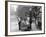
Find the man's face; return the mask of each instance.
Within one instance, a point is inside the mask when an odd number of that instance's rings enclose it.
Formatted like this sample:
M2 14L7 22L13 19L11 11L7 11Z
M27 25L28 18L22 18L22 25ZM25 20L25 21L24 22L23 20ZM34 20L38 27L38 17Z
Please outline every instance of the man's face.
M30 17L27 17L28 22L30 19Z

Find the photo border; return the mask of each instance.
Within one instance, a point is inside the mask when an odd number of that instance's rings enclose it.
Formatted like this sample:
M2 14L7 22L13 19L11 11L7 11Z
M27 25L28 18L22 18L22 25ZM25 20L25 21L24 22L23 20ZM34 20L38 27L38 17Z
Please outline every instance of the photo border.
M39 2L31 2L19 1L5 1L5 36L19 36L30 35L38 35L45 34L45 3ZM15 2L26 3L31 3L40 4L44 4L44 33L40 33L30 34L25 34L13 35L8 35L8 9L7 5L8 7L8 2Z

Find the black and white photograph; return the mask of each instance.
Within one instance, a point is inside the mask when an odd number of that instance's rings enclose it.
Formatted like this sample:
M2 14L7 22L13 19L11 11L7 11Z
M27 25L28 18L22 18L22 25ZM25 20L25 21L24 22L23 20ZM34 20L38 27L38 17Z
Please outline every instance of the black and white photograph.
M27 34L31 34L44 33L44 4L34 3L29 2L31 3L24 2L26 3L22 2L8 2L7 9L8 7L8 26L7 24L8 28L8 35L14 35Z

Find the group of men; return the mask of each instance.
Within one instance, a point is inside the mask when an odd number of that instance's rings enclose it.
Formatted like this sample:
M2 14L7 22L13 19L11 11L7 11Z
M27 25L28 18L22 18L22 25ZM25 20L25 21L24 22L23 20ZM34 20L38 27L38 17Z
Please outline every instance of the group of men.
M29 14L27 15L26 19L25 18L24 19L21 16L18 24L19 24L19 30L21 30L21 31L31 31L33 29L31 28L31 24L32 24L32 17L34 17L35 18L35 22L36 22L36 15L40 15L36 13L35 15L35 12L38 12L39 13L40 8L37 9L37 7L34 7L32 10L32 11L29 11ZM37 22L38 24L37 24L37 27L39 30L41 30L41 27L42 25L41 25L41 22L39 21ZM29 15L29 16L28 16ZM39 19L40 20L40 19Z

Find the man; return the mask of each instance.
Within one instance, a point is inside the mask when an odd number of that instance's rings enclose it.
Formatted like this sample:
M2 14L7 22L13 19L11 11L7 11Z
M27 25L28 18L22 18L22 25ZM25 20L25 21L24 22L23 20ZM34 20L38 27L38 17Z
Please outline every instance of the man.
M30 17L27 17L26 23L27 27L27 30L30 31L31 29L31 25L29 21L30 21Z

